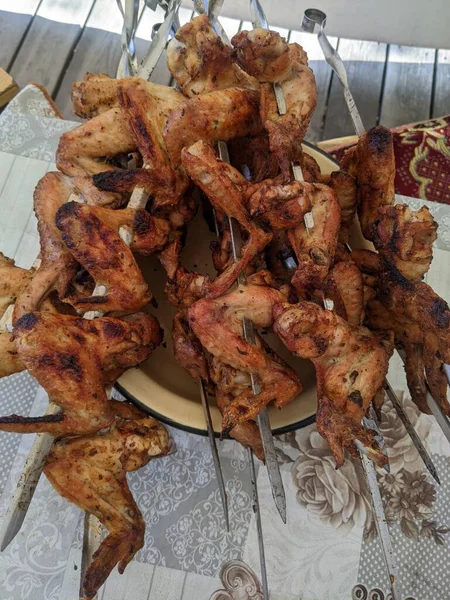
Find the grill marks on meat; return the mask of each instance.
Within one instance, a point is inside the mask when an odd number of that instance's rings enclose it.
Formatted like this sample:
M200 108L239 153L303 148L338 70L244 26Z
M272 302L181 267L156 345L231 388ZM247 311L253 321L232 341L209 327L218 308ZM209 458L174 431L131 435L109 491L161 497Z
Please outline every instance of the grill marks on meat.
M89 321L74 316L34 312L25 315L17 321L14 332L18 356L28 370L49 394L50 400L62 408L62 414L53 419L45 417L32 418L11 416L0 418L0 430L24 433L46 432L56 436L92 433L111 425L114 419L110 402L106 397L105 386L114 382L126 369L139 364L148 358L154 349L162 340L162 332L155 318L139 312L122 320L110 317L104 317Z
M113 420L112 426L107 433L86 435L82 437L62 440L55 443L47 460L44 473L59 494L85 511L96 516L108 531L108 535L102 542L86 572L82 587L82 593L85 600L93 598L116 564L121 574L144 543L145 523L127 484L126 473L144 467L152 458L166 454L169 449L169 437L164 427L137 409L121 402L110 401L110 409Z
M86 312L99 309L104 313L114 312L123 314L135 312L140 309L151 300L152 296L131 251L115 231L106 226L91 210L89 206L73 202L69 202L61 206L56 216L56 225L61 232L63 241L74 257L92 276L96 283L106 286L106 294L102 296L90 296L84 297L75 293L68 301L80 312Z
M302 302L296 305L281 303L274 306L275 330L290 351L301 357L312 360L316 370L318 403L318 408L316 420L319 433L328 441L338 466L343 465L345 448L354 456L358 455L354 442L357 438L370 450L372 456L381 467L388 461L376 443L373 432L364 428L360 423L370 403L382 386L388 369L388 363L393 347L390 339L381 339L370 332L367 328L352 326L331 311L324 310L314 303Z
M394 186L395 172L395 160L392 133L380 125L369 130L359 138L357 146L346 153L341 163L342 168L349 173L356 177L358 189L358 214L363 234L369 240L373 240L373 227L379 216L379 208L394 204L395 190Z
M432 250L432 244L437 238L437 225L427 207L423 207L415 212L405 204L393 206L385 206L378 209L379 216L374 225L373 232L373 242L378 251L388 262L392 263L403 276L410 280L420 280L429 269L433 257Z

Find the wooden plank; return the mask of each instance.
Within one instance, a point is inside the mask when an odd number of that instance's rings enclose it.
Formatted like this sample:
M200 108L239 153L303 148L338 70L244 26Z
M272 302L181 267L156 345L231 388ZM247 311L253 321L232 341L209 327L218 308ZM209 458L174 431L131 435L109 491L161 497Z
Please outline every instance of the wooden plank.
M434 99L431 116L434 117L439 117L450 114L450 96L449 92L450 86L450 50L438 50L437 55L435 80L434 83Z
M10 0L0 0L0 64L8 70L12 59L25 33L32 20L38 6L40 0L17 0L13 2Z
M350 40L340 38L338 45L338 51L346 67L350 89L353 95L364 125L367 129L376 125L377 123L387 51L387 45L383 43ZM323 139L329 139L354 134L355 132L343 94L342 86L337 77L333 74L323 133Z
M43 0L38 10L22 46L10 70L11 74L22 88L31 81L35 81L45 86L48 92L52 95L62 72L76 42L80 35L93 4L94 0L77 0L77 2L71 2L67 0Z
M304 49L308 55L308 62L315 75L317 90L317 106L309 127L306 137L308 141L315 142L322 139L323 131L323 127L327 106L327 99L332 73L331 69L325 60L316 35L312 34L295 31L291 31L289 39L290 43L299 43ZM331 37L329 39L331 44L336 47L338 41L337 38Z
M385 83L380 114L380 123L390 128L401 125L428 119L430 115L433 77L436 50L428 48L417 48L402 46L389 46Z

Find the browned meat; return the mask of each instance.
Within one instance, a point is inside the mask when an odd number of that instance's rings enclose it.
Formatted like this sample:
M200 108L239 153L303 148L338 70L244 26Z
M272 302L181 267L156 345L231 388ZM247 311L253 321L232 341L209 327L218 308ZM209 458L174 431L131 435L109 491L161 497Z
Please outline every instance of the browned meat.
M377 445L373 432L365 429L361 423L370 403L382 385L388 369L388 363L393 347L391 340L374 336L366 327L356 327L349 324L333 312L320 308L316 303L302 302L296 305L281 303L274 306L275 330L287 347L298 356L312 360L316 370L318 403L318 409L316 419L318 431L328 442L336 460L337 466L341 466L344 460L344 448L354 456L358 456L354 442L356 438L370 449L372 456L381 467L388 461Z
M0 430L24 433L47 432L55 436L78 435L95 432L111 425L114 420L114 415L104 387L113 383L126 369L137 365L148 358L154 349L162 340L162 332L156 319L148 314L138 313L121 320L109 317L98 318L92 321L73 316L34 312L25 315L18 320L13 331L19 357L29 371L49 394L50 400L62 408L62 412L58 415L38 417L22 417L15 415L0 418Z
M168 67L183 92L186 96L191 97L217 90L235 87L258 90L259 86L257 81L240 68L233 57L232 48L224 44L214 30L206 16L202 15L195 18L181 27L168 45L167 54L167 61Z
M242 68L262 82L261 93L261 119L269 136L271 150L276 156L286 181L290 179L290 162L301 160L301 144L317 103L316 85L313 73L307 65L307 56L299 44L288 44L277 32L260 29L241 32L233 37L232 43L235 48L237 59ZM279 114L272 87L274 83L280 86L284 96L286 107L286 114Z
M56 225L61 232L63 241L74 257L92 276L96 284L105 286L106 294L102 296L98 295L84 297L76 292L65 300L73 305L80 312L84 312L100 310L104 313L113 312L123 314L135 312L140 309L151 300L152 295L135 260L131 251L115 231L109 228L92 213L89 206L75 202L68 202L60 207L56 216Z
M118 80L112 78L105 73L93 74L88 72L81 81L74 82L72 86L72 92L73 110L75 114L83 118L91 118L118 106L118 99L117 94Z
M183 164L189 175L207 196L214 208L229 217L235 218L248 235L248 239L242 249L241 258L236 262L228 266L213 282L208 285L207 296L212 297L217 297L223 294L231 287L238 277L264 249L272 238L272 233L267 233L250 218L245 205L244 191L249 184L243 176L229 164L220 160L216 157L212 148L203 142L198 142L182 152Z
M121 402L109 401L114 419L111 429L106 433L61 440L55 443L47 460L44 473L59 494L85 511L96 516L108 531L108 536L102 542L86 572L82 587L82 599L89 600L93 598L117 563L119 572L123 572L136 553L144 544L145 523L127 484L126 473L144 467L152 458L166 454L169 448L169 437L164 427L134 407Z
M247 286L242 286L217 299L200 299L187 310L190 326L204 348L221 363L229 366L240 373L234 374L242 387L243 377L246 383L224 411L223 429L229 431L238 424L255 418L262 408L274 399L278 409L291 401L303 389L295 372L265 347L258 336L256 347L243 340L242 319L246 317L251 320L256 328L270 327L273 321L272 308L275 303L284 301L287 296L267 284L272 280L267 272L261 272L249 278ZM260 380L261 391L257 396L253 395L249 379L250 372Z
M373 242L379 252L385 259L393 264L404 277L411 280L420 280L429 269L432 259L432 245L437 237L437 225L427 207L414 211L405 204L393 206L386 206L379 209L379 216L373 226Z

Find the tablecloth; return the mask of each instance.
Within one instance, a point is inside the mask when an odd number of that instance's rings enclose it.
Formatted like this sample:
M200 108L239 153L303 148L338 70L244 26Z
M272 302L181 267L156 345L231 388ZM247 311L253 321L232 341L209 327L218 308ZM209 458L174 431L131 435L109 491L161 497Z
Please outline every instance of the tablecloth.
M114 571L98 597L108 600L260 600L259 563L255 521L252 509L249 467L240 445L228 440L220 442L220 452L230 499L230 534L226 533L207 439L169 427L177 448L175 454L155 460L129 477L130 486L147 524L145 545L121 577ZM276 443L287 497L288 525L284 527L275 509L265 468L259 464L258 481L271 600L387 600L389 588L364 477L359 461L349 460L337 471L329 449L313 425L277 438ZM446 600L450 597L449 542L450 522L450 448L433 418L419 413L407 395L401 366L393 359L390 374L403 405L439 470L441 487L430 478L389 400L383 405L381 429L388 445L391 473L378 474L405 597L411 600ZM59 496L42 476L21 533L0 556L0 600L71 600L78 595L82 524L82 512ZM51 166L60 134L79 124L61 120L42 88L28 85L0 117L0 154L0 160L12 155L5 178L26 156L43 162L43 172ZM42 414L48 402L46 394L26 372L0 380L0 414ZM4 513L34 437L0 433L0 516ZM441 294L450 289L445 271L450 241L450 212L448 206L428 204L442 227L435 261L439 272L431 270L429 275ZM9 187L0 180L0 209ZM19 202L32 202L31 195ZM415 207L423 201L410 201Z

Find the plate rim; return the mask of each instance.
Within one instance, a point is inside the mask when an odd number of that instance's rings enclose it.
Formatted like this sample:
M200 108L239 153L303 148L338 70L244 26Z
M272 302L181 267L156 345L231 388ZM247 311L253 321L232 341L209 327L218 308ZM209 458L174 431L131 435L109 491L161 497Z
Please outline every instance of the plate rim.
M136 405L147 414L167 425L186 432L207 437L208 433L207 429L200 429L179 423L170 418L163 415L152 409L137 398L120 383L116 382L113 387L129 401ZM281 435L304 428L315 422L316 418L316 412L313 415L279 428L271 429L273 435ZM338 167L340 166L337 160L329 154L317 146L307 141L303 140L302 145L308 147L321 154L329 160L335 163ZM214 432L215 437L222 439L221 433ZM225 439L231 439L229 435L223 437Z

